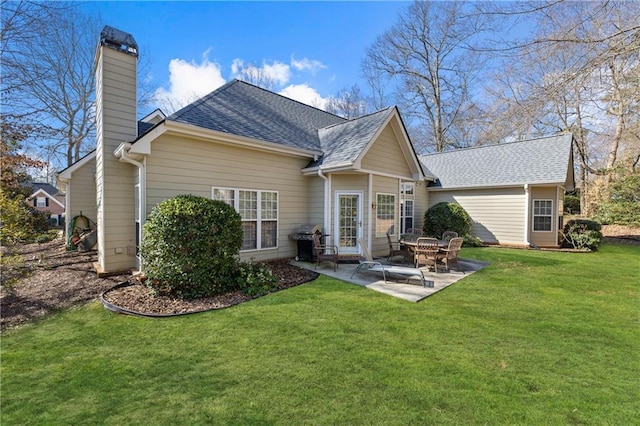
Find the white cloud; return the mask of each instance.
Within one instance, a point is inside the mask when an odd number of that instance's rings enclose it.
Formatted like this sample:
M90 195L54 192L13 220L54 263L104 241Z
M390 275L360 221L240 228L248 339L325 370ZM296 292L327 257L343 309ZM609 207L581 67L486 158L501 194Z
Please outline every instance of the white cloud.
M297 85L289 85L279 92L279 94L317 108L324 109L328 99L321 97L319 93L313 88L306 84L299 84Z
M231 67L232 74L234 78L254 80L262 80L271 81L281 86L289 82L291 75L291 69L289 65L278 61L275 61L270 64L264 61L261 67L257 67L252 63L246 63L241 59L237 58L233 60Z
M302 58L304 59L296 60L292 55L291 60L291 64L295 69L300 71L305 70L309 70L314 76L317 71L327 67L318 60L311 60L307 58Z
M223 85L227 81L222 77L221 68L219 65L208 60L206 51L203 55L203 59L199 64L194 61L188 62L182 59L171 59L169 66L169 70L170 76L168 89L162 87L156 90L154 97L166 113L171 113Z
M263 64L263 68L266 74L277 82L281 85L286 84L289 80L291 76L291 73L289 65L277 61L270 65L268 64Z
M169 64L169 81L167 85L156 90L154 96L156 101L165 113L169 114L205 95L226 83L225 79L222 74L222 68L219 64L209 61L208 57L209 49L203 53L201 62L189 61L178 58L172 59ZM307 84L290 84L295 71L309 71L314 73L318 70L327 67L319 61L306 58L296 60L292 55L290 64L277 61L269 62L265 61L258 67L239 58L234 59L231 64L231 77L243 79L260 85L259 81L271 82L271 86L282 87L288 84L279 93L284 96L321 109L325 109L328 99L323 97L313 88Z

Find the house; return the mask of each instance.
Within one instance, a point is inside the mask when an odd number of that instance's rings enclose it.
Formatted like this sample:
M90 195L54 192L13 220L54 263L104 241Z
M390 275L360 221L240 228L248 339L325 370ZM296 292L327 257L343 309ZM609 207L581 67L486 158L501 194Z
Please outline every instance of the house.
M297 245L287 237L303 224L321 224L328 244L337 245L341 254L360 254L358 240L362 239L374 255L387 254L386 232L396 236L406 228L421 226L432 189L426 185L436 178L427 176L408 136L398 109L391 107L360 118L347 120L236 79L167 117L157 111L139 122L136 118L136 68L138 48L132 35L107 26L102 32L96 56L97 149L58 175L66 191L66 206L71 216L81 212L98 222L98 273L111 273L141 267L137 252L146 217L156 205L167 198L186 193L222 200L234 206L241 216L243 232L241 258L261 260L296 256Z
M460 204L473 219L472 234L486 243L521 246L557 247L561 241L559 233L563 226L563 201L565 192L574 189L572 145L573 138L570 132L549 137L420 156L426 175L432 179L427 186L429 207L440 202L454 202Z
M49 217L50 224L54 226L60 226L64 223L65 211L64 198L60 196L57 188L47 183L32 182L26 185L33 191L31 195L26 198L26 202L37 210L46 213Z

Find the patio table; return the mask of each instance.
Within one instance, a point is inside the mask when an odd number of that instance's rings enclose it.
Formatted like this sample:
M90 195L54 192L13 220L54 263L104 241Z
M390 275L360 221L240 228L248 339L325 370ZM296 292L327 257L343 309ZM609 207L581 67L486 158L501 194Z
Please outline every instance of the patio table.
M411 258L413 259L415 255L415 251L417 246L417 241L415 240L400 240L400 244L402 244L408 247L411 254ZM444 240L438 240L438 248L440 249L444 249L448 248L449 244L449 242Z
M417 241L404 240L400 240L400 244L402 244L408 247L412 251L414 251L416 246L417 246ZM442 240L438 240L438 247L441 248L447 248L449 244L449 241Z

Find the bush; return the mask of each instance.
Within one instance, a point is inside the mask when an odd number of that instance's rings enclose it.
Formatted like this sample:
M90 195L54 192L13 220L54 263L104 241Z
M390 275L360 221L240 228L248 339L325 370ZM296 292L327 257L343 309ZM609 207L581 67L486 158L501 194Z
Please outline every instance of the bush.
M469 215L459 204L455 203L441 202L428 209L425 213L423 230L427 236L439 237L447 230L457 232L459 236L464 238L470 236L472 221Z
M580 197L575 195L567 194L564 198L564 212L568 214L575 215L580 214Z
M571 247L575 249L585 249L596 250L600 244L602 239L601 224L595 221L583 219L575 219L567 222L563 229L563 247Z
M594 214L594 218L605 224L615 224L636 226L640 226L640 211L637 207L640 202L640 173L627 173L619 171L611 177L612 181L607 190L607 195L604 200L599 203Z
M268 266L263 263L245 262L240 262L239 267L238 288L244 293L251 296L260 296L268 293L276 289L278 281L276 277L272 273Z
M238 262L236 257L241 247L243 235L240 216L232 207L224 202L191 195L181 195L164 201L155 207L144 226L144 238L139 249L144 262L147 279L145 283L160 295L170 295L183 298L200 298L225 293L236 286L239 269Z
M597 208L594 218L604 224L612 224L634 226L640 226L640 210L638 207L638 202L619 202L607 202L600 204Z
M24 196L18 195L10 198L5 190L0 195L0 222L2 230L0 237L0 241L3 245L7 245L19 243L31 243L36 242L40 235L48 231L48 226L46 214L37 210L26 204Z

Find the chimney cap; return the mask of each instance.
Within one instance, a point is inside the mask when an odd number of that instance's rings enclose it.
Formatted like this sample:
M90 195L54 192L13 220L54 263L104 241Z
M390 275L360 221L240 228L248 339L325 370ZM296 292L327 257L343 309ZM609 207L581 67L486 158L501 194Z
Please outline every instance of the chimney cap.
M100 36L100 45L108 47L136 57L138 56L138 46L133 36L130 34L107 25L103 29Z

